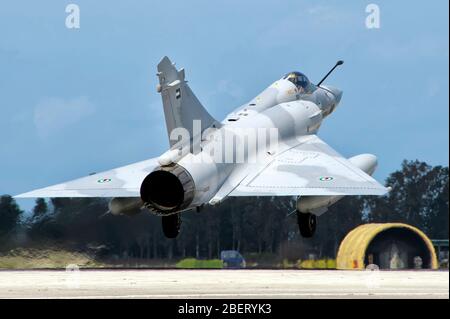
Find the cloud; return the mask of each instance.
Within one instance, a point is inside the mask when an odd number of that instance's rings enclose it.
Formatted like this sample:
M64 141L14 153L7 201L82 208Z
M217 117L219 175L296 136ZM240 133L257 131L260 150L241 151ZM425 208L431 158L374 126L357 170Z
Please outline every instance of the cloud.
M235 99L239 99L243 97L243 92L241 88L232 82L228 80L223 79L218 82L216 91L214 92L217 94L227 94L233 98Z
M45 98L38 103L34 109L34 123L38 134L40 138L46 138L67 128L95 112L95 106L91 103L87 97L83 96L71 99L64 99L55 97Z
M360 17L356 11L348 11L337 6L321 5L317 5L309 6L303 5L298 8L293 9L290 13L277 23L271 25L261 33L257 40L259 45L264 48L274 48L284 46L299 47L299 43L306 44L316 43L317 42L329 45L329 41L332 37L340 34L344 34L349 30L355 30ZM364 21L364 11L361 12L361 21Z
M445 37L424 32L420 34L408 35L399 34L374 41L368 46L369 53L378 58L389 59L387 60L397 59L405 61L405 59L414 60L419 60L435 58L449 57L448 42Z
M331 6L321 5L318 5L307 8L306 11L310 17L312 17L317 22L331 21L335 22L339 22L342 17L342 12L340 12L335 8Z

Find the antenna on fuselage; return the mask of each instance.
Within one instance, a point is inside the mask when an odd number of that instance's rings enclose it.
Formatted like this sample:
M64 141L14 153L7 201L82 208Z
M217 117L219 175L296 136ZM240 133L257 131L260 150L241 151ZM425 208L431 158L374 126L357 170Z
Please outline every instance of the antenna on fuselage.
M329 75L333 72L336 67L343 64L344 62L345 61L339 60L335 65L322 79L317 85L318 86L320 86Z

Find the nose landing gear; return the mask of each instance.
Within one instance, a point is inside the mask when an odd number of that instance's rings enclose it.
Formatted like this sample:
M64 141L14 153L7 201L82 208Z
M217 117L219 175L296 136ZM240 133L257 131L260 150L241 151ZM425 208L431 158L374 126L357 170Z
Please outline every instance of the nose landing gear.
M162 219L162 229L165 236L172 239L177 237L180 231L181 225L181 221L180 214L171 214L173 215L163 216Z
M298 211L297 212L297 220L301 236L307 238L311 238L314 234L316 229L317 219L316 215L309 213L302 213Z

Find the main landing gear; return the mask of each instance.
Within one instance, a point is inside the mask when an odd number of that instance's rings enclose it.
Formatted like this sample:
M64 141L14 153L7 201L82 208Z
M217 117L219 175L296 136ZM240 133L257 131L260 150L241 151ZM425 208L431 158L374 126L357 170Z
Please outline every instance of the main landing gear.
M173 215L163 216L162 219L162 229L165 236L172 239L177 237L180 231L181 227L181 221L180 214L171 214Z
M306 238L310 238L314 235L316 228L317 221L316 219L316 215L309 213L304 213L297 211L297 220L301 236Z

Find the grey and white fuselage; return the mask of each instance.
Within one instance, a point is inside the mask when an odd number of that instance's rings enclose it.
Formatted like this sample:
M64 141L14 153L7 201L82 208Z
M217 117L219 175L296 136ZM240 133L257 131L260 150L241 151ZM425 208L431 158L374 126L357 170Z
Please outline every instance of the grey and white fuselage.
M382 195L388 191L370 176L376 168L377 160L374 155L364 154L345 159L319 138L317 133L324 119L332 113L340 103L342 92L334 87L322 85L318 86L311 83L303 73L291 72L273 83L253 99L232 112L221 122L215 120L205 109L188 86L183 69L177 70L168 58L164 57L158 65L159 84L157 90L161 94L170 148L159 157L26 193L17 197L112 197L110 208L112 213L126 213L138 206L144 206L157 215L171 215L208 204L215 205L230 196L298 196L297 207L300 212L320 214L344 195ZM276 145L254 149L247 134L242 134L243 129L257 137L261 130L276 132ZM236 160L237 155L236 149L244 150L244 160ZM233 145L230 154L229 142ZM222 155L218 161L217 153Z

